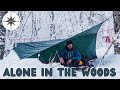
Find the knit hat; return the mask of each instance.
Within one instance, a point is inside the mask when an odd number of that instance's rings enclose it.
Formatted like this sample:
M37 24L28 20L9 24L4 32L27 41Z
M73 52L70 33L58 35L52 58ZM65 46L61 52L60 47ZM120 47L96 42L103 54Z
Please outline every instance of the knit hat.
M73 44L71 40L69 40L69 42L68 40L66 44L68 44L66 45Z

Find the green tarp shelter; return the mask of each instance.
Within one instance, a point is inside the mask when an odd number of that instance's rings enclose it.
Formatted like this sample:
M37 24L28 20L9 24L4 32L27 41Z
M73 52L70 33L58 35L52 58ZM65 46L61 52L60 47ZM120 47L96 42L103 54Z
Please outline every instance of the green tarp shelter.
M17 45L14 49L20 58L20 59L29 58L39 58L40 61L44 63L49 63L51 60L56 61L58 60L58 56L59 56L58 52L60 52L65 47L66 43L67 40L71 40L73 43L75 48L79 50L79 52L90 60L93 59L97 58L96 53L96 41L97 33L103 23L103 22L93 27L78 34L72 37L65 40L55 40L45 41L35 42L21 43L17 43Z

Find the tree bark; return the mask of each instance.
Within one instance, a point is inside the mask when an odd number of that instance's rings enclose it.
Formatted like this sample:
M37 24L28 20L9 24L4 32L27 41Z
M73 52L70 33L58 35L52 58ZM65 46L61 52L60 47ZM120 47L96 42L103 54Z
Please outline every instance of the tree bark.
M0 11L0 60L2 60L4 55L5 46L5 42L6 30L3 26L2 24L2 20L3 16L8 12L6 11Z
M120 29L120 11L113 11L114 24L114 31L116 35L119 31ZM119 53L118 50L119 52L119 47L118 49L119 43L115 42L117 43L114 43L114 50L115 54Z

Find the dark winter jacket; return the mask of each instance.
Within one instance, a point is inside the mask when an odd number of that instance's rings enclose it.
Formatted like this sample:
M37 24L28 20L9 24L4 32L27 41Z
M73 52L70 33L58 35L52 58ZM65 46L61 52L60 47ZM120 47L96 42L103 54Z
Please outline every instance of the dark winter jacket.
M78 50L73 49L69 50L67 49L65 49L59 53L59 57L62 57L65 61L66 59L66 61L70 59L75 60L79 60L79 62L82 58L82 57Z

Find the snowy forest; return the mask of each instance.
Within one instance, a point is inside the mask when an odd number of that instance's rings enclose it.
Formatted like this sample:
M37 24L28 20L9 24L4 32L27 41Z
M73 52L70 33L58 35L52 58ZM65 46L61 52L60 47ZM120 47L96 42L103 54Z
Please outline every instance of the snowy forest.
M97 37L97 48L104 47L102 46L109 47L110 43L114 38L114 33L116 32L117 34L118 30L118 29L114 31L114 26L115 26L113 17L116 16L116 12L110 11L15 11L13 12L17 13L20 18L20 26L15 30L14 31L6 30L1 27L0 34L3 33L5 34L0 36L3 36L5 39L0 43L4 42L4 45L2 44L5 47L3 51L5 51L5 55L7 53L15 47L16 43L21 42L28 42L43 41L50 40L65 39L69 38L90 28L106 20L106 21L102 26L99 31ZM3 14L0 14L1 17L0 20L3 16ZM105 40L109 37L109 41ZM118 24L117 28L119 26ZM2 13L1 11L0 13ZM5 11L4 13L6 13Z

